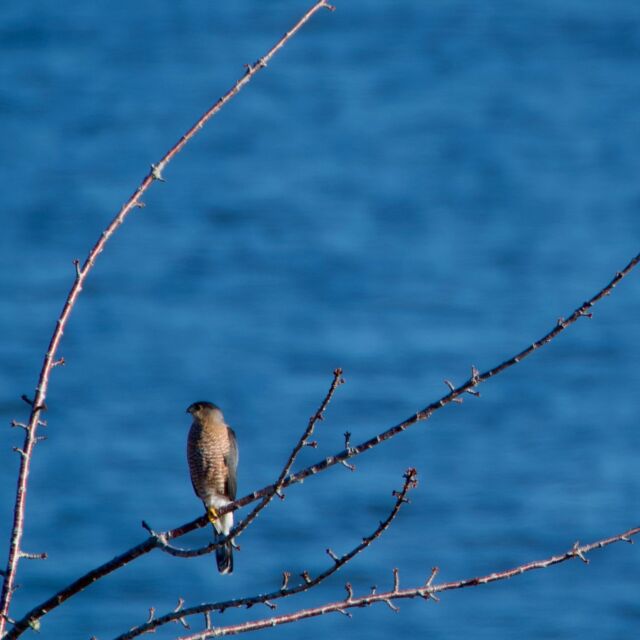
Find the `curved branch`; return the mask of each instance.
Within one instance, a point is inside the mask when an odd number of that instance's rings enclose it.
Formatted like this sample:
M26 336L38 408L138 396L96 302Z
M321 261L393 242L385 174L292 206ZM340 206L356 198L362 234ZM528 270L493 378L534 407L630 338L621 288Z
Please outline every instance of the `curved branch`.
M153 619L119 636L114 640L130 640L146 633L152 632L159 627L172 622L178 622L189 616L215 611L222 612L227 609L237 607L250 607L257 604L264 604L274 609L272 601L307 591L321 583L369 546L386 531L399 512L403 504L408 503L407 496L408 492L417 486L417 471L413 468L409 468L404 475L404 484L402 490L393 492L396 501L391 511L385 520L380 522L375 531L362 539L361 543L347 553L340 557L336 556L330 549L325 550L332 559L334 564L315 578L311 578L306 571L300 575L304 580L295 587L287 587L289 574L284 573L283 585L279 590L264 594L221 602L200 605L188 608L181 608L158 618Z
M325 0L318 0L301 18L267 53L252 65L247 65L244 75L212 107L208 109L162 158L157 164L152 164L149 172L97 240L81 267L78 260L74 261L76 275L53 332L41 369L32 406L29 422L26 426L24 444L20 450L21 460L18 476L13 523L6 569L3 573L3 586L0 598L0 638L3 634L15 585L15 575L22 552L20 548L24 527L24 516L30 463L34 446L38 440L37 433L42 411L46 410L46 401L51 370L64 361L55 359L67 322L81 292L86 279L107 242L128 216L135 208L144 206L141 198L155 181L163 181L163 171L170 162L210 119L218 113L251 80L302 27L315 13L324 8L334 10Z
M438 584L432 584L438 570L433 569L430 577L424 585L400 590L398 571L394 570L394 587L389 591L381 593L372 592L360 597L354 597L351 585L347 584L347 599L283 615L222 627L209 628L197 633L179 638L178 640L204 640L208 638L239 634L290 623L335 612L347 613L349 609L366 607L378 603L384 603L396 612L398 608L393 604L396 600L421 598L437 600L437 594L445 591L478 586L511 578L533 570L546 568L569 560L578 558L587 563L586 553L621 541L632 542L631 538L640 532L640 526L614 536L581 546L577 543L567 552L542 560L530 562L505 571L495 572L479 577Z
M491 369L479 374L473 367L471 377L461 385L454 388L447 394L397 425L362 443L355 447L350 447L338 453L287 477L282 484L283 488L299 483L309 477L356 456L399 434L417 422L428 419L436 411L457 400L465 393L473 392L477 386L520 362L538 349L551 341L580 318L591 317L589 310L604 297L610 294L620 281L630 273L640 262L640 254L637 254L621 271L617 272L611 281L597 293L577 308L566 320L562 319L558 320L553 329L524 350ZM35 607L19 620L7 635L6 640L16 638L28 627L30 622L38 619L89 585L157 547L157 537L152 537L124 552L115 558L92 570ZM240 508L268 495L274 491L275 485L270 485L249 494L220 510L220 514ZM205 515L162 534L168 540L176 538L208 524L208 519Z
M326 395L318 409L310 419L304 432L294 447L277 480L261 502L243 519L230 532L228 536L221 537L216 541L198 549L183 549L168 544L166 534L154 532L144 521L143 526L152 535L158 538L158 548L164 552L177 557L189 558L207 554L224 545L228 539L233 540L238 536L256 519L259 514L272 500L276 494L283 500L284 496L281 490L294 463L301 450L306 446L316 447L317 443L308 441L314 431L316 424L324 419L324 414L337 388L343 384L342 369L338 368L333 371L333 379Z

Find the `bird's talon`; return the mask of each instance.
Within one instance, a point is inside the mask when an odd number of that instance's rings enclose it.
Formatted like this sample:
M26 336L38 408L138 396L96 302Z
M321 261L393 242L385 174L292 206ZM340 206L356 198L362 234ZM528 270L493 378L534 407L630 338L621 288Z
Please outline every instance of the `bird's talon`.
M217 511L214 507L209 507L207 511L207 515L209 520L211 524L215 526L215 522L217 521L219 517Z

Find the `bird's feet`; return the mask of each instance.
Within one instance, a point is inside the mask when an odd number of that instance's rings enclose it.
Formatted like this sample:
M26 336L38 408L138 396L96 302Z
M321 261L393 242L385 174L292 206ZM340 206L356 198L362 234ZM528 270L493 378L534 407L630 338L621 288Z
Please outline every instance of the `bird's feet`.
M211 524L215 526L215 524L219 517L217 511L214 507L208 507L207 510L207 516Z

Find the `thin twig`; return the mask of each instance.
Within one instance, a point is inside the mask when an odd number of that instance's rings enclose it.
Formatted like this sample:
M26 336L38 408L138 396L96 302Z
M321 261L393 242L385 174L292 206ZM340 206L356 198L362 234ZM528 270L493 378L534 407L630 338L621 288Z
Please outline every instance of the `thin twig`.
M425 585L402 590L396 589L382 593L372 593L359 597L352 597L323 605L318 607L300 610L289 614L262 619L224 627L219 626L214 629L204 630L197 633L179 638L178 640L203 640L207 638L234 635L269 628L331 613L370 606L377 603L384 603L394 611L398 610L394 604L396 600L420 598L427 600L434 599L434 594L456 589L478 586L507 579L533 570L546 568L582 556L591 551L602 548L621 541L630 541L631 537L640 533L640 527L636 527L621 534L586 545L575 547L564 553L542 560L530 562L508 570L495 572L479 577L432 585L431 580Z
M456 389L397 425L366 441L357 446L346 449L298 472L287 477L283 484L284 488L300 482L337 464L361 454L404 431L417 422L428 419L433 413L450 403L456 397L471 390L480 384L520 362L539 348L548 343L581 317L590 317L589 309L606 296L610 294L617 284L635 268L640 261L639 253L601 290L575 310L561 326L556 324L552 330L531 346L493 368L481 374L473 367L471 377ZM15 628L7 636L7 640L18 637L29 625L29 620L38 619L86 587L139 557L159 547L157 539L151 537L111 560L95 568L60 590L50 598L35 607L16 623ZM249 494L220 510L220 514L240 508L268 495L274 490L274 485L270 485ZM167 540L171 540L208 525L208 518L205 515L164 533Z
M200 556L211 552L217 548L226 544L227 540L233 540L238 536L256 519L259 514L272 500L277 495L284 497L281 490L288 475L301 450L305 447L314 431L316 424L324 418L324 414L337 388L343 384L342 369L338 368L333 371L333 379L326 395L316 412L309 420L307 427L293 449L276 482L272 486L271 490L253 510L231 530L228 536L218 538L217 541L197 549L184 549L168 544L165 537L160 537L158 548L171 555L186 558ZM153 534L149 528L145 527Z
M313 588L325 580L369 546L386 531L396 517L403 504L407 503L406 497L409 491L417 486L417 473L415 469L409 468L404 475L404 484L402 490L398 492L393 492L395 503L387 518L379 524L375 531L366 537L352 550L340 557L332 555L333 562L331 566L313 579L306 571L302 575L302 582L292 587L288 587L290 573L284 572L282 586L277 590L270 593L221 602L200 605L171 612L132 629L114 640L129 640L154 630L163 625L176 621L179 617L183 618L212 611L223 611L230 608L243 607L248 607L287 597Z
M109 239L132 211L139 207L143 195L155 181L162 179L162 173L170 162L210 119L218 113L251 80L302 27L316 13L322 9L331 8L325 0L318 0L302 17L269 51L254 64L246 66L245 74L211 107L207 110L149 172L103 232L91 250L82 266L76 260L74 280L54 329L43 363L36 388L36 394L31 406L31 412L21 456L8 557L0 600L0 637L3 637L13 592L16 572L20 556L20 548L24 527L24 517L30 464L40 413L46 408L45 401L47 397L50 375L55 364L60 364L60 360L56 360L57 351L70 315L83 288L83 284ZM10 637L15 637L28 627L28 621L43 616L46 610L39 613L33 612L15 624Z

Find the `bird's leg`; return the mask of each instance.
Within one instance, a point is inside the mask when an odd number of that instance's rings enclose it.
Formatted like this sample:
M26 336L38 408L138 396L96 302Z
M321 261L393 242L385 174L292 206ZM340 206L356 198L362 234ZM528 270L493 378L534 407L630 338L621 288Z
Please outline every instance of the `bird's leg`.
M215 524L219 517L217 511L214 507L208 507L207 510L207 516L211 524L215 526Z

